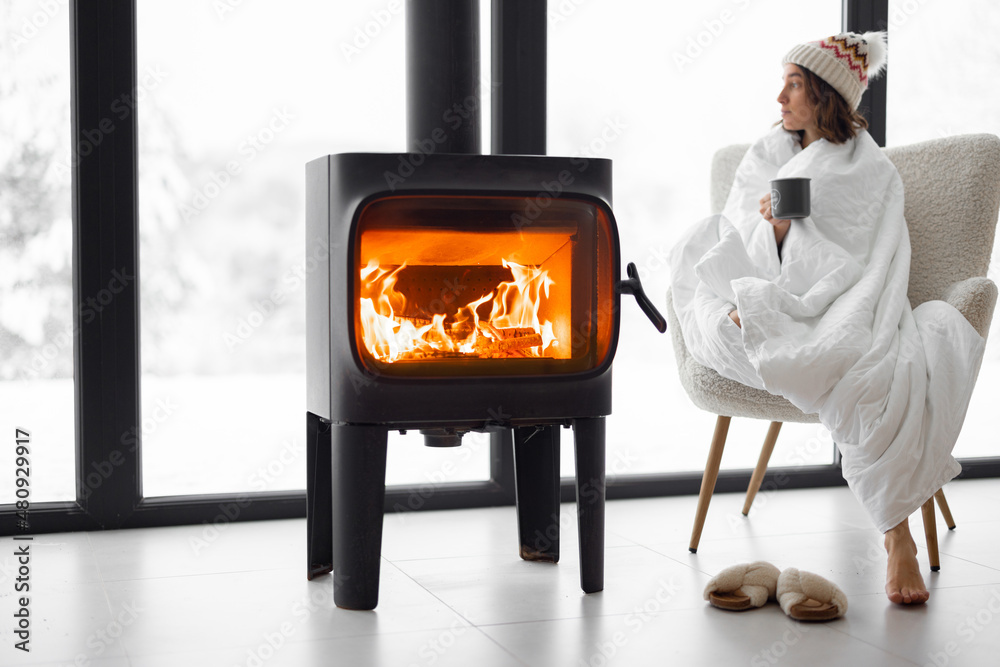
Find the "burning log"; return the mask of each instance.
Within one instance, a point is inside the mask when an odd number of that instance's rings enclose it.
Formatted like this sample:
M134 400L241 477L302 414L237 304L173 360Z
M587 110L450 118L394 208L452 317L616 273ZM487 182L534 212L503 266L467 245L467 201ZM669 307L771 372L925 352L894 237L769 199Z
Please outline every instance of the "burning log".
M487 322L480 322L480 330L484 335L477 337L475 348L480 357L511 356L521 357L526 356L520 351L529 348L542 346L542 337L532 329L522 327L498 328Z

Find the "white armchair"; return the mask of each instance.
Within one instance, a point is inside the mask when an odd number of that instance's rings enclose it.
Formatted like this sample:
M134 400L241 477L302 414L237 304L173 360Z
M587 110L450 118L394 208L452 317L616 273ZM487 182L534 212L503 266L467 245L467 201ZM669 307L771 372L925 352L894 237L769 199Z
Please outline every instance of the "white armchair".
M991 255L1000 202L1000 138L989 133L951 137L883 150L899 171L905 188L905 211L912 251L908 294L912 308L928 300L941 299L955 306L984 338L988 333L997 297L997 285L986 277ZM703 478L690 546L692 554L697 550L718 472L731 418L735 416L768 420L772 422L749 486L743 512L746 516L758 491L783 422L819 422L817 415L805 414L783 398L728 379L695 361L687 350L669 291L667 295L667 315L682 385L696 406L719 415ZM711 173L711 204L714 212L723 210L738 164L750 145L733 145L720 150L714 155ZM924 504L922 511L932 570L939 569L933 497ZM955 527L942 490L934 494L949 528Z

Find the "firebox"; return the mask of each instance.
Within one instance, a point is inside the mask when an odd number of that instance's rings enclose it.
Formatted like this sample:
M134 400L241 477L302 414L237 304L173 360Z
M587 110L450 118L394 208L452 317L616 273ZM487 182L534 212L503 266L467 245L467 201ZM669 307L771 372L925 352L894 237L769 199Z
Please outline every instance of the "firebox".
M614 283L612 259L614 238L610 211L599 200L576 197L524 197L513 194L392 195L372 200L360 210L353 245L358 254L354 284L354 344L363 366L372 373L403 377L527 376L587 372L601 367L611 348Z

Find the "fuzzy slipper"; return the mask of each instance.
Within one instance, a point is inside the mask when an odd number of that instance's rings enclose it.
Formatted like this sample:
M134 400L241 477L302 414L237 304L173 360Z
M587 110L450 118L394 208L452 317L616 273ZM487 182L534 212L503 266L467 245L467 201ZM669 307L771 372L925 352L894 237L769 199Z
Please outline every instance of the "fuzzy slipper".
M802 621L827 621L843 616L847 610L847 599L842 590L830 581L814 573L789 568L780 573L777 584L777 599L783 611L791 618Z
M709 581L704 592L704 599L710 602L713 606L730 611L742 611L763 606L771 598L775 596L780 572L774 565L763 561L734 565L723 570Z

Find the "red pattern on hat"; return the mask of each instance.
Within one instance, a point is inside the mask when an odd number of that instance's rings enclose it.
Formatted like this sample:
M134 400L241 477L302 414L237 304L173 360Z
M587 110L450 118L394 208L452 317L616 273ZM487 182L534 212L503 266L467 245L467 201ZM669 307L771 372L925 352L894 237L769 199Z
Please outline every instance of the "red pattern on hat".
M863 42L848 43L847 38L839 38L833 36L816 42L820 48L830 50L842 62L858 74L862 87L867 87L867 78L868 60L867 53L859 53L859 47Z

